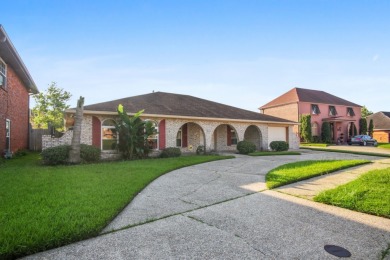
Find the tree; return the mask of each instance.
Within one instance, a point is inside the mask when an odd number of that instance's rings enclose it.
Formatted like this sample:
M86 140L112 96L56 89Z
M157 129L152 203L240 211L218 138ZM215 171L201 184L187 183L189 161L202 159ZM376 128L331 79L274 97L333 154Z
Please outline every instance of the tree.
M373 119L370 119L369 123L369 127L368 134L372 137L373 136L373 132L374 128Z
M148 155L150 149L147 142L147 138L151 135L157 134L156 129L151 121L143 121L140 117L144 110L138 112L132 116L128 116L124 109L121 103L118 107L118 114L120 118L119 122L117 123L116 128L119 134L119 149L122 153L124 159L129 159L142 158Z
M323 122L322 124L321 133L322 141L326 143L331 143L331 130L330 123L328 122Z
M361 118L359 121L359 134L363 135L367 134L367 122L366 118Z
M308 115L302 115L300 119L301 123L300 128L300 133L301 139L302 137L305 142L311 142L312 140L311 123L311 115L307 114Z
M80 153L81 133L81 129L83 117L83 113L84 97L80 96L80 97L77 103L75 118L75 123L73 129L73 133L71 145L71 148L69 152L69 162L74 164L79 163L81 162Z
M32 110L33 114L33 122L37 127L42 128L47 128L50 123L56 130L60 131L64 131L64 123L63 114L65 110L70 107L65 103L70 100L71 95L69 92L65 91L57 86L55 82L52 82L48 88L44 93L39 93L33 96L36 103Z
M370 115L374 113L373 112L368 110L366 106L363 106L361 109L361 114L362 118L365 118Z

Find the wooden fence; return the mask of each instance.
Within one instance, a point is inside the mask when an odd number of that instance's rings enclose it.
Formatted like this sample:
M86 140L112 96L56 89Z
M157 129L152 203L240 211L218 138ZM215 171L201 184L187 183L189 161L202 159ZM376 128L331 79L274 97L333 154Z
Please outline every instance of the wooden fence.
M53 132L49 129L33 129L30 123L29 132L30 130L29 141L29 149L33 151L41 151L42 149L42 135L51 135L52 133Z

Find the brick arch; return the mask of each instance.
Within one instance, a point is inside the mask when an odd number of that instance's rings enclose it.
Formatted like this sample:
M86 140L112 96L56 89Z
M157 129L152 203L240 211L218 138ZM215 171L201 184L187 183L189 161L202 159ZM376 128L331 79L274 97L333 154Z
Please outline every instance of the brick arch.
M244 133L244 140L246 140L255 144L257 150L261 150L262 148L262 133L260 129L255 125L249 125L246 129Z
M230 124L226 123L221 123L215 127L213 133L212 132L211 146L214 150L221 151L236 150L236 145L239 140L239 136L236 127ZM233 132L234 133L236 137L236 141L234 144L232 136Z
M195 152L198 146L202 145L202 146L206 147L206 137L205 132L203 128L199 123L191 121L187 121L189 122L184 122L180 127L176 129L176 133L175 137L177 137L179 133L180 129L181 131L181 146L182 151L190 151ZM192 149L189 148L192 147Z

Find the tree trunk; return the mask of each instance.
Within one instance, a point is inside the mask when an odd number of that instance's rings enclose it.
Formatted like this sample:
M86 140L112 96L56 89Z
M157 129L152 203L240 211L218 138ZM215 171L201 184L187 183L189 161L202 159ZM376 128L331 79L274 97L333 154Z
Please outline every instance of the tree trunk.
M81 134L81 128L83 117L83 111L84 97L80 97L77 104L76 110L75 121L73 129L73 134L70 153L69 154L69 162L73 164L76 164L81 162L80 152Z

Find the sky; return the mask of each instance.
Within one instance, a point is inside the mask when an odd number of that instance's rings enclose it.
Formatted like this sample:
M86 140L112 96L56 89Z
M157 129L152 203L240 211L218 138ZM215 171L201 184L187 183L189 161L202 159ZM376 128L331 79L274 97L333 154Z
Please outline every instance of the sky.
M190 95L257 112L259 107L295 87L322 90L366 107L373 112L390 110L390 1L362 0L293 0L179 0L175 1L121 0L1 0L0 21L32 76L40 91L45 91L52 81L73 95L68 105L75 107L79 96L84 96L86 105L158 91Z

